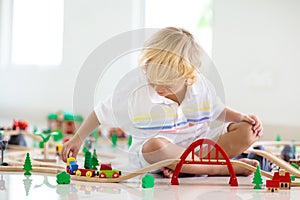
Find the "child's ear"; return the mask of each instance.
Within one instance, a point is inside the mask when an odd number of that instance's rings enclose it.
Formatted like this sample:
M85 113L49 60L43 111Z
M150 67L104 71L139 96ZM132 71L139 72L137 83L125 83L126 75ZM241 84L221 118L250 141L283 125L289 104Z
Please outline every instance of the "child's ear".
M185 82L186 86L188 86L192 85L193 82L191 78L188 78L188 80L187 78Z

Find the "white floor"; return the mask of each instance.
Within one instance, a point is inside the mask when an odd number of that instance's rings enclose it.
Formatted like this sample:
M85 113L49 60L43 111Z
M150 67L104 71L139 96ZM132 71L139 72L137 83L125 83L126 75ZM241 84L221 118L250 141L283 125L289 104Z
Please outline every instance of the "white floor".
M300 187L294 187L286 191L282 190L277 193L268 193L265 189L259 190L254 190L252 182L253 177L238 177L239 187L234 187L228 186L229 177L203 177L179 178L180 185L174 186L170 184L170 179L164 178L155 174L155 187L150 189L144 189L140 186L143 175L121 183L92 183L73 181L68 185L57 185L55 175L33 173L28 179L22 173L12 172L0 173L0 200L11 199L22 200L20 199L40 200L49 199L53 200L58 199L107 199L111 200L118 199L126 200L139 199L149 200L156 199L164 199L166 200L173 199L177 200L182 199L186 200L199 199L203 200L207 199L211 200L218 199L233 199L237 200L242 199L253 199L257 200L264 199L279 199L283 200L294 199L292 200L300 199ZM125 166L126 158L124 149L126 149L124 144L114 148L107 144L105 145L99 145L98 152L116 156L116 158L110 158L104 157L99 159L104 162L109 161L119 169Z
M118 199L126 200L139 199L151 200L152 199L182 199L186 200L199 199L203 200L207 199L211 200L218 199L246 199L248 200L253 199L257 200L264 199L278 199L285 200L291 199L295 200L300 198L300 188L293 188L287 191L282 190L277 193L269 193L264 190L253 190L252 177L238 177L239 187L232 187L227 184L228 180L228 177L207 177L181 178L179 187L171 185L169 179L155 178L155 187L150 189L143 189L141 186L141 177L136 178L123 183L90 183L73 181L68 185L57 185L55 176L48 175L36 174L28 178L24 177L22 174L8 173L1 173L1 183L4 179L5 185L1 185L0 195L0 199L31 199L70 199L74 200L79 199L107 199L111 200ZM26 187L28 191L26 195Z

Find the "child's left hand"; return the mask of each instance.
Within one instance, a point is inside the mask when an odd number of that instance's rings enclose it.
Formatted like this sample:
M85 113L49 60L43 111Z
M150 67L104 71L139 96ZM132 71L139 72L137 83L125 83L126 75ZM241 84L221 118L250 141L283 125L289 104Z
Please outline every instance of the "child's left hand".
M241 119L241 121L245 121L253 125L252 130L253 128L254 133L258 136L261 136L263 133L263 129L262 124L258 117L254 115L250 114L248 115L243 115Z

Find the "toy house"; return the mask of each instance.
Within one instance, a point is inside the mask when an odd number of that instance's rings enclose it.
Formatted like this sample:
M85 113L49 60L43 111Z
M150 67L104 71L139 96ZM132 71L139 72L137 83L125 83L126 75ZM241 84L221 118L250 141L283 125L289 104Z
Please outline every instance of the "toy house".
M280 186L280 182L277 180L266 180L266 186L267 192L278 192L280 187L279 184Z
M79 115L73 115L72 113L64 111L60 111L56 113L51 113L47 116L48 124L48 129L51 131L56 131L57 129L61 131L62 131L63 134L73 134L75 133L77 128L80 126L83 121L83 117Z
M126 137L126 135L124 131L120 128L110 128L108 132L109 132L109 135L111 138L113 134L115 134L119 137L122 138Z
M285 171L284 169L280 169L279 172L275 172L272 180L277 181L279 181L280 185L280 189L287 190L289 190L291 186L291 182L290 173Z

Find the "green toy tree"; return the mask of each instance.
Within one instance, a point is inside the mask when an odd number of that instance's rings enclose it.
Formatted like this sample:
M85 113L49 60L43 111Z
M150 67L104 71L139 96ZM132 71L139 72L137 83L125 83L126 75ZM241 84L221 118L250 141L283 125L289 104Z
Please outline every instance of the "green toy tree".
M91 153L88 151L86 152L84 158L85 156L84 167L86 169L91 169L92 164Z
M281 136L278 134L276 137L276 141L279 142L281 141ZM281 146L278 145L275 147L279 148Z
M62 132L58 129L55 130L56 133L58 133L53 135L53 140L56 142L63 140L63 136L64 137Z
M294 145L292 146L293 150L293 153L296 154L297 153L296 146ZM291 142L293 143L297 140L292 139Z
M152 188L154 187L154 183L155 181L153 176L149 174L146 174L142 179L142 187L145 188Z
M128 139L128 142L127 143L129 148L132 144L132 135L130 135Z
M97 144L99 137L99 129L95 129L97 130L93 131L92 136L95 140L94 143L94 145L98 145Z
M57 184L70 184L70 174L69 174L64 171L61 172L56 175L56 180Z
M25 170L24 176L25 175L29 175L30 177L31 173L30 170L32 170L32 166L30 158L30 154L28 152L26 155L25 161L23 166L23 170Z
M85 153L89 150L85 147L84 148L83 146L82 151L85 156Z
M97 158L97 156L96 149L94 149L92 157L92 161L90 162L92 162L92 166L90 167L94 170L97 170L97 166L99 166L99 162Z
M117 134L114 132L113 131L111 138L112 142L112 146L115 147L117 146L117 142L118 138Z
M44 145L43 144L44 148L44 161L47 161L48 149L48 143L51 136L55 136L60 134L57 132L52 132L48 134L44 133L36 132L34 132L34 134L41 137L42 139L42 141Z
M252 183L255 184L254 189L261 189L261 186L259 185L263 184L261 173L259 164L256 169Z

